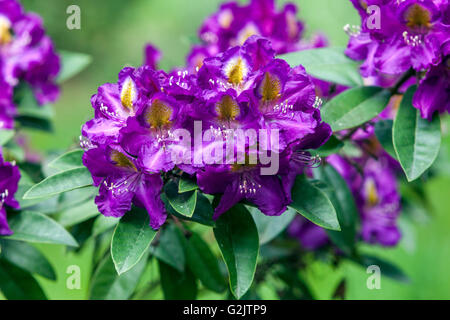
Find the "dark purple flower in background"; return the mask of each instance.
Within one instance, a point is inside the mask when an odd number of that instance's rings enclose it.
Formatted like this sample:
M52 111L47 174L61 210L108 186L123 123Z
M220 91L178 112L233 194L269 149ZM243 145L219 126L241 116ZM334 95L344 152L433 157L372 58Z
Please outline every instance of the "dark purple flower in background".
M15 209L19 209L19 203L14 199L14 195L17 190L20 177L20 172L17 166L8 162L5 162L2 155L0 153L0 235L11 235L12 231L9 227L7 220L6 206Z
M24 81L31 86L36 98L41 105L49 102L53 102L58 98L59 92L59 87L54 83L60 69L60 60L54 49L51 39L45 33L40 16L30 13L24 13L22 8L18 2L14 0L0 0L0 77L11 86L14 87L18 85L20 81Z
M401 208L400 203L401 199L396 180L395 169L389 156L383 153L376 160L367 156L352 160L360 166L361 173L347 160L337 155L333 155L327 158L327 161L343 176L350 188L353 194L361 216L361 236L364 241L372 244L377 243L383 246L395 246L401 238L401 234L397 224L397 219L400 213Z
M312 251L316 250L325 245L329 242L329 238L324 228L322 228L303 217L297 216L288 227L288 233L291 237L296 238L304 249Z
M100 186L98 195L95 200L99 210L104 216L120 217L130 210L132 203L140 207L144 207L148 211L150 218L150 226L157 230L165 221L167 216L164 205L160 197L163 184L162 179L159 174L148 173L142 170L138 165L136 159L129 156L119 147L100 146L89 149L83 154L83 163L91 172L95 186Z
M189 70L194 71L200 68L204 59L225 51L231 47L243 45L250 37L256 35L266 38L271 41L273 48L277 54L280 54L302 50L324 45L317 39L310 43L303 40L302 37L304 28L303 24L297 17L297 7L291 3L285 4L283 8L277 10L275 0L251 0L249 4L245 5L241 5L236 2L228 2L221 5L218 11L206 19L199 31L199 36L203 43L199 45L195 45L188 55L187 64ZM317 46L312 44L317 42Z

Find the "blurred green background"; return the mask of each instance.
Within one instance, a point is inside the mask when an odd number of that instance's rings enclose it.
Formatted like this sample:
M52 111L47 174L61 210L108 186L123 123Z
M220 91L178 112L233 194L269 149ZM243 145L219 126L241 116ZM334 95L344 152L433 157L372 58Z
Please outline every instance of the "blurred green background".
M61 98L55 106L55 129L52 134L31 132L31 141L34 148L40 150L62 150L77 144L81 125L93 115L89 98L95 93L98 86L106 82L115 82L119 71L124 65L139 66L143 58L143 45L150 41L163 51L161 67L168 70L175 66L183 65L185 56L202 20L217 9L220 0L194 0L190 1L174 0L83 0L79 1L67 0L21 0L27 11L35 11L43 17L48 34L52 37L58 49L89 53L93 58L93 63L82 73L63 85ZM439 175L432 178L425 186L426 194L429 200L425 215L417 207L404 212L414 219L402 219L403 240L396 249L386 249L366 246L364 250L388 259L402 268L411 279L409 284L397 283L383 277L380 290L370 290L365 286L368 275L361 267L344 263L338 270L320 262L313 263L305 272L305 277L318 298L329 298L342 277L347 276L347 298L356 299L450 299L450 196L450 172L447 168ZM58 272L58 282L52 282L37 276L50 299L85 299L88 289L87 280L91 271L93 246L87 245L81 253L66 252L64 247L52 245L38 245ZM300 9L299 16L306 24L306 36L318 31L327 35L332 45L344 47L348 39L342 28L346 23L359 24L359 19L349 0L294 0ZM68 276L65 272L67 265L80 265L82 272L82 290L68 290L65 283ZM81 30L67 30L66 25L66 9L71 3L81 7ZM449 159L450 141L445 138L440 166L446 168ZM446 132L449 124L448 117L443 126ZM278 6L288 1L279 0Z

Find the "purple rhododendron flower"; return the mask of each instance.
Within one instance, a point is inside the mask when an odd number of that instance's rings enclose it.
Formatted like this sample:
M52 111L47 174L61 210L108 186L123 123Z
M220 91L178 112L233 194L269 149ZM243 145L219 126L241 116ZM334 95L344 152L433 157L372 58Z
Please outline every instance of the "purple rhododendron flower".
M441 114L446 111L450 114L450 41L446 42L447 50L446 55L441 64L431 67L427 74L421 81L413 98L413 106L420 110L422 118L425 118L431 120L433 115L436 111Z
M59 88L55 83L55 79L60 69L60 60L54 49L52 42L48 36L46 36L40 16L30 13L24 13L22 8L16 0L0 0L0 77L12 87L17 86L20 81L24 81L30 85L39 103L42 104L55 101L59 94Z
M17 190L20 177L20 172L17 166L8 162L5 162L2 155L0 153L0 220L0 235L10 235L13 233L8 224L7 219L6 210L6 206L10 207L14 209L19 209L19 203L14 199L14 195Z
M143 206L149 211L151 226L157 230L165 220L166 214L160 198L162 184L161 173L183 171L195 177L200 188L205 193L222 195L214 215L215 219L243 199L253 203L266 215L279 215L286 211L290 198L282 180L301 150L320 147L329 137L332 129L321 121L313 82L301 66L292 69L283 61L275 58L275 52L269 40L253 35L241 46L233 47L213 57L206 58L198 72L190 73L185 70L176 70L170 73L154 70L148 65L138 68L125 68L120 72L118 84L104 84L92 98L95 117L83 126L83 145L87 150L83 160L93 176L94 184L100 186L100 193L96 200L100 212L108 216L120 216L130 209L132 204ZM267 162L261 160L262 155L272 158L276 157L278 162L274 168ZM298 165L307 167L306 152ZM267 139L258 140L256 133L265 132ZM245 136L245 130L254 130L255 136ZM267 174L261 173L266 169L271 171Z
M420 82L420 89L416 92L413 105L420 110L423 118L431 119L435 111L442 113L449 110L448 105L448 40L450 36L450 28L449 19L450 5L448 1L434 0L406 0L402 1L390 0L350 0L361 15L361 27L347 28L350 38L346 53L351 59L364 61L360 68L362 76L375 78L375 83L380 85L389 86L404 73L410 70L427 73ZM376 5L379 9L379 26L373 24L374 19L373 12L369 14L367 10L370 5ZM442 90L430 90L431 86L436 86ZM390 76L391 82L385 82L386 75Z
M221 5L218 11L206 19L199 31L199 36L203 43L202 44L193 46L187 58L187 65L189 70L194 71L200 69L204 59L225 51L231 47L243 45L247 39L254 35L264 37L270 40L273 48L278 55L284 53L307 49L324 45L323 41L324 37L317 38L311 43L302 40L303 31L304 27L302 22L297 19L297 7L291 3L285 4L283 8L279 10L276 7L274 0L251 0L249 4L245 5L241 5L236 2L228 2Z
M83 163L91 172L95 186L100 186L99 193L95 200L99 210L104 216L120 217L130 210L132 203L146 208L150 216L150 227L157 229L163 224L166 219L166 214L163 202L160 197L163 184L162 179L159 174L155 174L147 173L140 168L135 159L129 156L119 146L98 146L90 149L85 152L83 156Z
M364 158L352 159L362 167L362 174L351 164L345 159L337 155L332 155L327 159L332 166L342 175L347 182L355 198L357 206L361 215L361 235L364 241L371 243L378 243L384 246L393 246L397 244L401 237L400 231L397 225L397 219L400 213L401 208L400 203L401 199L397 185L395 173L395 165L392 164L392 159L388 155L383 153L376 160L367 156Z
M135 115L141 107L145 106L151 96L160 91L160 87L157 74L150 68L145 66L137 69L128 67L121 70L118 83L107 83L98 88L98 93L93 95L91 99L92 106L95 111L95 118L89 121L82 127L82 134L92 142L101 144L110 143L117 143L119 136L119 130L126 126L126 122L129 117Z
M316 96L313 82L301 66L293 69L283 61L275 58L275 53L268 40L257 36L251 36L242 47L233 47L215 57L206 59L198 74L198 82L204 98L214 97L216 123L212 123L219 132L238 127L242 129L252 128L265 130L268 136L272 137L272 130L279 132L279 139L275 148L270 140L261 148L280 155L280 167L274 174L265 176L260 174L261 164L243 163L204 169L197 172L198 185L205 193L224 193L215 212L215 218L244 198L255 204L265 215L281 215L290 201L290 189L288 193L277 174L281 174L288 169L288 163L291 158L295 161L297 153L290 150L308 142L318 147L326 141L332 133L329 126L321 122L320 112L316 105ZM217 183L217 177L221 177L222 183ZM220 92L218 100L216 92ZM322 136L322 130L327 132ZM300 164L306 166L304 161Z

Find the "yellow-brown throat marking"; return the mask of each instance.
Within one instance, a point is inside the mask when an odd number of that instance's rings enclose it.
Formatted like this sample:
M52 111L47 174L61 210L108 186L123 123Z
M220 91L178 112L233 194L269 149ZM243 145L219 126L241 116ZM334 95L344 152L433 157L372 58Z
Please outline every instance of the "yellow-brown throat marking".
M373 207L378 204L379 200L379 198L375 183L373 180L374 179L369 179L366 183L366 188L368 203L370 207Z
M145 121L149 124L151 128L155 129L156 128L161 128L171 123L170 118L172 114L172 108L159 99L155 99L150 106L147 111L145 115Z
M130 112L134 111L133 101L135 100L136 96L136 88L134 83L132 79L131 78L127 78L123 84L121 92L121 101L122 105L126 110Z
M281 93L281 83L277 76L271 74L267 71L264 76L264 78L261 84L260 91L262 98L261 97L262 102L269 102L277 100L280 97Z
M240 113L240 109L238 104L237 103L232 97L228 95L224 95L219 102L216 103L215 109L219 119L223 121L233 121L238 117Z
M126 156L122 153L116 150L112 150L110 154L110 158L112 162L113 161L116 166L133 169L135 171L137 171L137 169L133 162Z
M12 40L12 36L10 28L11 26L10 22L5 18L4 17L0 17L0 45L4 45L9 44Z
M431 28L431 13L427 9L420 5L416 3L411 6L407 11L406 14L407 26L412 30L419 30L417 31L430 30Z
M239 84L243 81L245 68L243 60L239 57L234 65L230 67L229 71L227 72L228 82L234 85L238 85Z

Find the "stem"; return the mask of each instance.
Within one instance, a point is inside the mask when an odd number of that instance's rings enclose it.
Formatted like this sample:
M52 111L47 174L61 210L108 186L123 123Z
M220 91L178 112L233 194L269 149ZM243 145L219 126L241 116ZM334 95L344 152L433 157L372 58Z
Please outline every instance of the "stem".
M391 89L391 95L394 95L399 93L399 90L401 86L413 76L414 76L415 72L414 69L410 68L407 72L403 74L403 75L399 80Z

